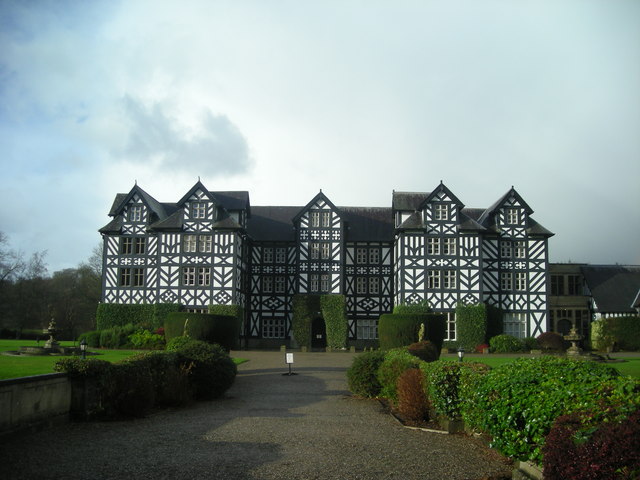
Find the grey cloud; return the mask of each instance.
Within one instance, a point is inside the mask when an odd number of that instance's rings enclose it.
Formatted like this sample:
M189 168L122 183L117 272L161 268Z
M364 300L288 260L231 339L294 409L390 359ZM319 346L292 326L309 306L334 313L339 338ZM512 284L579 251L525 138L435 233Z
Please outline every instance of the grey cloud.
M216 115L206 109L200 119L199 132L193 136L184 131L177 120L166 114L161 104L155 103L150 109L128 96L123 99L124 113L130 124L127 142L122 154L127 157L143 162L159 161L161 167L172 168L182 168L186 166L202 175L236 174L246 172L250 167L248 143L241 132L225 115Z

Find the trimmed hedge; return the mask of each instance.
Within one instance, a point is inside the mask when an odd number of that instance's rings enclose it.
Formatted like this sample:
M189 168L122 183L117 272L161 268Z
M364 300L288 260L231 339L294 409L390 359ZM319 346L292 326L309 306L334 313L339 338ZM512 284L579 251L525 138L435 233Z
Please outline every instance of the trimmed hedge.
M487 331L487 319L488 317L486 305L482 303L470 305L472 304L457 303L455 311L457 344L462 347L467 351L475 351L476 346L485 343Z
M386 398L394 405L397 401L397 380L404 371L410 368L418 368L422 361L409 353L406 347L389 350L386 352L383 361L378 369L377 378L381 386L380 396Z
M475 383L491 369L485 364L481 363L465 362L437 361L429 363L421 363L420 367L425 379L424 384L427 397L431 406L439 416L451 419L461 418L462 412L464 393L474 388Z
M442 347L445 333L445 319L443 315L437 314L394 314L381 314L378 325L378 329L379 345L382 350L387 350L404 346L417 342L418 338L418 332L422 324L426 325L424 339L432 342L439 351Z
M490 345L491 352L496 353L516 353L524 351L525 346L522 340L513 336L504 334L491 338L489 343Z
M592 323L592 342L594 342L594 336L596 337L595 341L598 349L604 350L608 347L618 350L633 351L640 351L640 317L636 316L626 316L622 317L608 317ZM599 326L594 326L599 322L602 322Z
M109 328L131 324L149 329L155 329L163 326L164 320L167 314L179 310L180 304L124 304L100 303L97 308L96 317L96 330L104 330Z
M493 438L492 445L505 455L513 458L541 463L545 438L557 417L580 410L598 411L603 415L615 410L622 418L640 407L640 381L631 377L622 377L611 367L590 362L550 357L529 359L522 358L489 371L482 381L474 383L471 389L465 391L462 414L467 426L483 431Z
M168 342L179 336L187 336L193 339L205 341L211 343L216 343L223 346L227 351L238 347L240 327L237 316L218 315L186 312L173 312L168 314L164 324L165 337Z

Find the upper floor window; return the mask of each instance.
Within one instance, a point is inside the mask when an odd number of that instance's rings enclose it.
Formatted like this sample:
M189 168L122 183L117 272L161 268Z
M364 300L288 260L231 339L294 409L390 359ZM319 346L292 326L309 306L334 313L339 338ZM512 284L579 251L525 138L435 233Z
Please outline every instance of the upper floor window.
M146 249L146 240L144 237L140 237L135 239L135 254L137 255L141 255L145 253Z
M369 249L369 263L372 264L379 264L380 262L380 250L377 248L373 248Z
M275 293L284 293L285 291L286 280L284 276L276 276L274 281Z
M211 275L211 271L210 267L183 267L183 286L206 286L210 285Z
M508 240L502 240L500 244L500 256L503 258L511 258L512 256L512 243Z
M273 277L269 276L266 276L262 278L262 292L265 293L272 293L273 291Z
M515 242L514 243L514 257L517 258L526 258L526 242L522 241L517 241Z
M582 286L582 279L580 275L569 275L567 279L568 281L568 295L582 295L583 291Z
M321 223L322 227L330 227L331 225L331 212L322 212L321 215Z
M506 212L507 216L507 223L512 225L520 223L519 220L519 212L517 208L508 208Z
M513 288L512 278L512 274L509 272L504 272L500 274L500 282L501 290L506 291L511 291Z
M367 262L367 248L363 247L358 247L356 250L356 263L361 264L366 264Z
M366 294L367 292L367 277L357 277L356 280L356 293L359 294Z
M206 218L207 203L203 202L193 202L191 205L191 214L192 218L197 219L202 219Z
M515 290L521 291L525 291L527 287L526 277L527 277L526 273L522 272L519 272L515 273Z
M286 263L286 248L276 248L275 251L275 262L278 263Z
M457 246L457 242L455 237L445 237L447 238L443 238L442 247L442 251L443 255L446 255L451 256L456 255Z
M212 250L212 237L209 235L200 235L198 238L198 251L201 253L210 253Z
M369 277L369 293L372 294L378 294L380 289L380 279L377 277Z
M447 220L449 216L449 209L447 204L443 204L437 203L434 207L434 219L437 220Z
M274 253L274 249L270 247L265 247L263 250L263 263L273 263Z
M455 289L456 287L456 271L454 270L444 270L443 273L443 288L446 289Z
M320 212L318 211L314 211L310 212L310 226L315 228L316 227L320 227Z
M142 205L132 205L129 209L128 213L129 221L134 222L141 222L142 220L142 215L143 209Z
M428 273L428 288L431 289L440 289L441 287L441 271L437 270L429 270Z
M330 259L330 244L327 242L310 242L309 246L310 254L310 259Z
M132 254L133 248L133 238L127 237L123 237L121 243L121 253L125 255L129 255Z
M127 286L140 287L144 286L144 268L121 268L120 271L120 286Z
M431 238L427 238L427 254L430 255L440 255L440 239L436 237L429 237Z
M186 253L193 253L197 252L197 236L195 235L184 235L183 240L183 252Z
M551 295L555 296L559 296L564 295L564 279L563 275L551 275Z
M321 274L320 277L320 292L321 292L325 293L330 291L330 279L329 274Z

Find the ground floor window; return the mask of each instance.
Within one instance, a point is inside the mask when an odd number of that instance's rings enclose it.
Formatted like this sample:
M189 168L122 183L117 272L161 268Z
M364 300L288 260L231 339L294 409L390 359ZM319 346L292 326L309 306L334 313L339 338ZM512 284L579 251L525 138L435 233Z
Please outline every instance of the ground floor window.
M278 318L263 318L262 337L265 338L285 338L285 318L280 317Z
M554 331L563 335L568 334L571 328L575 326L579 334L586 336L590 335L589 334L590 321L591 317L590 312L586 309L554 309L550 310L550 317L552 326Z
M504 333L513 336L517 338L526 338L526 331L527 313L504 313Z
M372 340L378 338L377 325L377 320L367 319L357 320L357 330L356 334L358 339Z
M456 341L456 327L455 312L442 312L445 316L446 320L446 333L445 340L450 341Z

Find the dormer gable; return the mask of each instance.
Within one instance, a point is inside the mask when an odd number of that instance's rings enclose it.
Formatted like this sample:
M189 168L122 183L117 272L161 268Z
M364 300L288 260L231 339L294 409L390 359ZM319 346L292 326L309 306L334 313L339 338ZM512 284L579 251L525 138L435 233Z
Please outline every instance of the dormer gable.
M423 213L424 222L427 226L431 223L457 223L459 214L464 205L442 182L428 195L419 208Z
M115 202L110 215L122 217L122 222L126 224L149 224L161 219L166 218L167 214L162 204L145 191L136 183L128 194L118 194L116 201L120 203L116 206Z
M509 191L483 213L478 222L486 227L495 229L503 234L513 235L526 229L529 227L529 216L534 212L516 190L512 187Z
M339 227L342 216L340 211L328 198L321 190L292 220L295 226L305 228L332 228Z
M215 222L219 220L223 217L222 212L223 208L212 193L199 181L183 196L177 204L178 208L182 210L184 220L188 222Z

